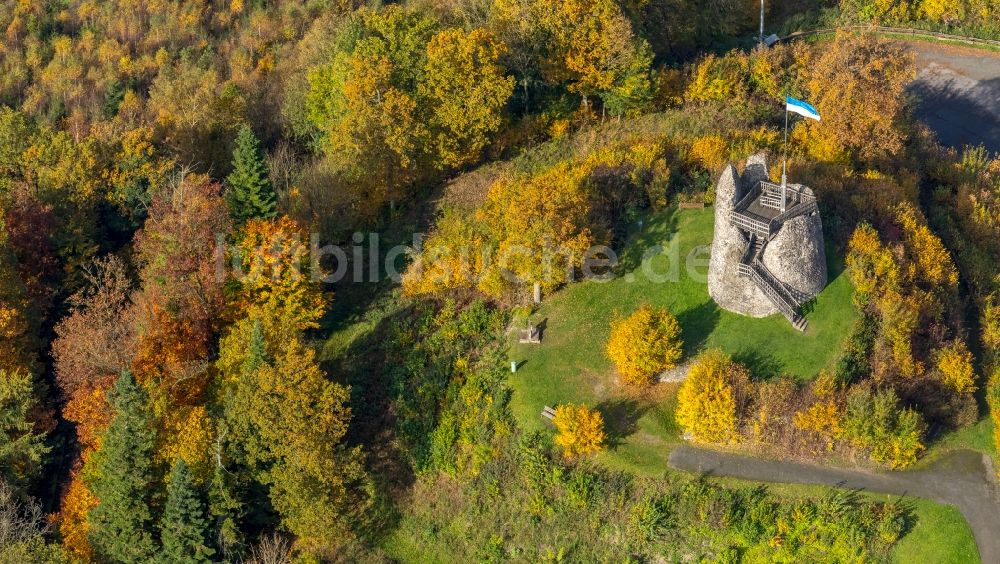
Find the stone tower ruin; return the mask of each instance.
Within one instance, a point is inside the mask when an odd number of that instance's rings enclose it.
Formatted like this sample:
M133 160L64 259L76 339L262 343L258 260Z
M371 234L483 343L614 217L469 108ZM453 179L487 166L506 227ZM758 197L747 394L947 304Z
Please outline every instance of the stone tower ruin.
M807 325L800 306L815 297L825 286L828 278L821 220L814 194L809 187L789 183L784 191L785 201L782 206L782 186L769 182L765 155L759 154L748 159L742 178L731 163L723 172L716 188L715 229L712 245L708 281L709 293L721 308L750 317L764 317L781 312L797 330L804 331Z

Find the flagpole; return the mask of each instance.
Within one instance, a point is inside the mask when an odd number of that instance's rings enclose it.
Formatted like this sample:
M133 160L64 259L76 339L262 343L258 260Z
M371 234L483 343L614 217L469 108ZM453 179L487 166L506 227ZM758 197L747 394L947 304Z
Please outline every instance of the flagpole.
M765 8L765 4L764 0L761 0L760 19L760 28L759 41L761 45L764 45L764 24Z
M786 206L786 188L787 180L786 176L787 154L788 121L788 104L786 100L784 136L783 151L783 163L781 183L781 212L784 213Z

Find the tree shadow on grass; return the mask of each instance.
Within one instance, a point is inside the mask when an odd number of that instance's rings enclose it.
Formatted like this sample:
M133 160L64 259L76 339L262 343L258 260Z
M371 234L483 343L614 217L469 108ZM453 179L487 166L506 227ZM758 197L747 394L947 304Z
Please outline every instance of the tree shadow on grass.
M701 304L688 309L677 315L677 319L681 327L681 338L683 342L683 354L686 359L695 354L703 348L708 338L719 322L721 315L720 309L714 301L710 299Z
M657 245L666 246L670 237L675 236L678 230L679 216L679 209L675 207L666 212L647 215L640 221L644 222L641 227L637 227L637 231L627 238L623 247L618 263L617 270L619 274L629 273L640 267L647 251Z
M623 398L615 398L602 401L595 407L604 417L607 444L612 450L622 443L623 439L635 433L638 429L638 421L647 411L649 407L633 399Z
M827 283L824 289L830 285L842 275L846 274L846 269L845 256L837 251L836 247L829 238L826 242L825 249L827 273Z
M756 381L765 381L779 376L783 373L784 367L783 363L779 360L771 353L759 349L743 348L732 356L732 360L746 367L750 372L751 378Z

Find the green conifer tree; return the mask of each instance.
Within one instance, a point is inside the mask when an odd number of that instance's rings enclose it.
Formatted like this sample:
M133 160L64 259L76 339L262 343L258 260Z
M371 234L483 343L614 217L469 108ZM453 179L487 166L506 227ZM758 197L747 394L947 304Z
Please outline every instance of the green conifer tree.
M258 369L267 362L266 342L262 324L259 320L254 320L250 338L247 357L243 367L243 373L248 374Z
M160 523L161 537L163 548L161 556L164 562L175 563L191 563L210 562L215 550L211 547L209 537L210 523L207 517L204 503L195 487L189 468L183 459L178 459L171 472L170 483L167 490L167 499L163 517Z
M276 196L268 176L268 169L261 151L258 139L248 125L243 125L237 135L232 164L233 170L227 178L227 198L232 218L239 225L252 218L269 219L277 215Z
M128 371L122 374L109 394L109 402L116 413L102 439L101 448L96 452L85 470L85 475L99 503L89 514L90 540L99 560L107 562L147 562L154 558L157 549L153 532L154 521L150 501L154 476L152 456L156 438L152 414L148 406L146 394Z
M16 486L23 486L38 474L44 456L50 449L45 443L45 434L35 432L35 426L30 419L31 411L37 407L37 401L31 375L22 370L8 371L0 368L0 479Z

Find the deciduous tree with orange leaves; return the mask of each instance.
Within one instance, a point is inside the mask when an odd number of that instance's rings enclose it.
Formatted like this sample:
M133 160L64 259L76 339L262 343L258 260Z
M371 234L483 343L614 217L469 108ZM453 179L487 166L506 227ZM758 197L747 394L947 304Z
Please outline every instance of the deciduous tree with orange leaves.
M56 380L63 394L73 398L79 388L92 389L108 379L112 379L131 364L136 348L135 312L131 302L132 284L122 260L113 255L95 260L87 269L87 285L68 299L69 313L55 328L56 338L51 348L55 363Z
M228 209L221 195L221 186L204 176L189 175L179 179L173 186L155 199L143 228L136 236L136 249L140 270L141 288L135 299L137 309L138 349L133 365L140 382L153 379L171 387L180 386L171 392L175 397L196 396L204 384L203 378L194 378L212 345L223 306L223 277L219 271L221 262L217 241L229 232Z
M820 160L835 161L854 159L864 162L876 161L897 154L908 136L908 130L904 125L907 115L906 87L916 76L913 56L905 47L895 42L869 34L858 35L845 32L837 35L833 42L828 43L809 66L806 75L806 87L814 104L822 117L822 121L804 120L795 129L804 132L809 151Z

